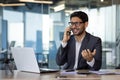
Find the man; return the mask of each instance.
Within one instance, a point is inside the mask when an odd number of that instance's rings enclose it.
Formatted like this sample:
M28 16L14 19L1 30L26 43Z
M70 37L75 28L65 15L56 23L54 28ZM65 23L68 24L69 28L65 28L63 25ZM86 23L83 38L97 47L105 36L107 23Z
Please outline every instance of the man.
M77 12L72 13L70 17L70 21L69 24L70 26L66 28L64 34L63 39L61 45L58 50L56 58L57 65L61 66L65 64L67 65L63 68L66 69L77 69L77 70L81 69L98 70L101 68L102 58L102 48L101 39L98 37L96 37L92 35L87 32L86 33L86 29L88 25L88 15L85 13L81 11L77 11ZM72 31L72 36L71 34Z

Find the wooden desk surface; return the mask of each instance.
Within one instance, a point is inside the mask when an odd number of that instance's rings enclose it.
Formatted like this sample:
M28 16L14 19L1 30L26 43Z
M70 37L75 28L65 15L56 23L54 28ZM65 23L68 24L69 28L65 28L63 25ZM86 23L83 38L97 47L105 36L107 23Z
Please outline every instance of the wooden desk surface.
M120 80L120 75L101 75L91 74L85 75L75 74L69 73L71 74L63 74L59 72L47 73L43 73L39 74L35 73L22 72L18 71L14 71L14 74L12 74L8 71L2 70L0 70L0 80ZM116 71L118 71L117 69Z

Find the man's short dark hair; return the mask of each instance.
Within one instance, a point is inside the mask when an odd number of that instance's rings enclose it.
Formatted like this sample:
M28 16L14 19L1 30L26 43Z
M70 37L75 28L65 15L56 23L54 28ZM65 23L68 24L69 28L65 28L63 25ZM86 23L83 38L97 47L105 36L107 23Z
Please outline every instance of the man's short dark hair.
M84 22L88 22L88 16L85 12L79 11L77 11L75 12L70 15L70 19L73 17L78 17Z

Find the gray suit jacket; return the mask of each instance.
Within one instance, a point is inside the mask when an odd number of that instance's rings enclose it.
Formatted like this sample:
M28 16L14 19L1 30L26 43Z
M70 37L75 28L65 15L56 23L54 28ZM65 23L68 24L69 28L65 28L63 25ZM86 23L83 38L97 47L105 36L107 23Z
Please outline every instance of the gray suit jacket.
M99 70L101 68L102 58L102 48L101 39L90 34L86 32L86 34L82 42L81 47L79 52L78 63L77 69L84 69L95 70ZM65 64L66 62L67 66L63 69L72 69L74 68L75 60L75 49L76 51L75 47L75 43L76 43L74 36L73 35L69 38L71 39L69 40L67 45L64 49L62 46L62 44L59 48L56 56L56 61L57 65L61 66ZM96 50L96 55L94 56L95 62L94 66L92 67L91 67L85 62L88 62L84 59L83 58L81 54L82 50L83 50L85 49L90 49L92 52L95 48Z

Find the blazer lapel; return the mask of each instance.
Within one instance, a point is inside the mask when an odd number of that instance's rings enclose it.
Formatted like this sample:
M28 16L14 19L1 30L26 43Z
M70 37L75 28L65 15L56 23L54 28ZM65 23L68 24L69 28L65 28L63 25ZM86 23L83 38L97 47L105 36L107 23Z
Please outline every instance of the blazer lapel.
M76 38L72 39L75 40L72 42L73 52L72 54L73 58L73 67L75 63L75 59L76 47L76 43L74 42L76 42L75 39ZM74 53L74 54L73 55L73 53Z
M82 42L81 47L79 53L79 61L78 62L81 60L82 56L81 54L82 50L86 49L87 43L88 45L88 40L89 36L87 32Z
M74 37L70 38L73 40L70 40L70 53L69 56L71 57L70 61L71 59L70 63L71 61L71 68L73 68L75 63L75 50L76 52L75 42L76 42Z

